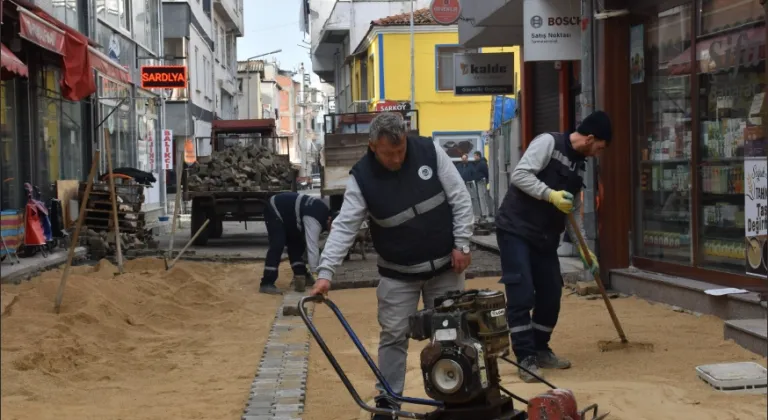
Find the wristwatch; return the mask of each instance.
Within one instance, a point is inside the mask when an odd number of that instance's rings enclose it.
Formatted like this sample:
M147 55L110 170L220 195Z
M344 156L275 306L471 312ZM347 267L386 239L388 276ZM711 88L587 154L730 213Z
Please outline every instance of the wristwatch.
M460 251L465 255L471 254L470 253L470 249L469 245L465 245L456 249L458 249Z

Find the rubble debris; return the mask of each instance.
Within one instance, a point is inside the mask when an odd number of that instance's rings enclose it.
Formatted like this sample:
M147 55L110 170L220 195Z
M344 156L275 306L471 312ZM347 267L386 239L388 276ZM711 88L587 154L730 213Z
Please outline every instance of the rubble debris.
M289 161L285 156L274 154L266 146L252 145L235 145L218 151L214 151L211 156L205 159L201 158L197 163L189 168L188 177L188 187L190 191L265 191L290 189L294 179L294 173Z
M596 294L600 294L600 289L595 281L588 282L577 282L575 286L575 290L579 296L584 296Z
M116 254L116 245L114 231L98 231L88 228L86 232L81 237L80 244L89 248L91 259L98 260ZM140 236L133 233L120 233L122 251L134 250L156 249L159 245L157 240L150 233Z

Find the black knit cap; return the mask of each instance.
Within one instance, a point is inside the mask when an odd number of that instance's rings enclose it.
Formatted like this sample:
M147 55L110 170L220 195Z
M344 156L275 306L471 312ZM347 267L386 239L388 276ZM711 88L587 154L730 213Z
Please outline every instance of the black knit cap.
M576 131L580 134L587 136L592 135L598 140L604 140L609 143L612 139L612 128L609 116L603 111L595 111L585 118L578 127Z

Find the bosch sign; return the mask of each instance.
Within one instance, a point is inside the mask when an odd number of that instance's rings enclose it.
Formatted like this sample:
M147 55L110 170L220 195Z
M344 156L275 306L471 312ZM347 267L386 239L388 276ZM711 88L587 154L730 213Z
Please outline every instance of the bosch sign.
M524 19L524 43L523 48L525 61L568 61L581 59L581 28L582 20L579 14L580 8L580 0L525 0L523 9Z
M549 17L547 20L549 26L559 26L580 25L581 20L580 16L574 16L570 17Z

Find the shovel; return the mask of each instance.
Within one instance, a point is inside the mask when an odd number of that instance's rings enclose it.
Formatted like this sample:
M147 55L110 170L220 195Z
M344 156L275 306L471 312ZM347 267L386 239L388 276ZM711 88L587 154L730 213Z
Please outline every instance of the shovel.
M630 348L634 348L646 350L653 350L653 345L649 343L630 343L627 338L612 305L598 271L593 274L594 279L598 286L609 313L620 339L620 342L612 341L600 341L598 344L599 350L603 352ZM577 224L573 214L569 212L568 220L578 240L578 242L587 265L591 267L593 263L588 246Z

